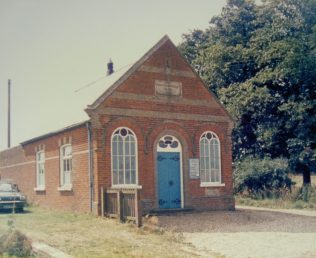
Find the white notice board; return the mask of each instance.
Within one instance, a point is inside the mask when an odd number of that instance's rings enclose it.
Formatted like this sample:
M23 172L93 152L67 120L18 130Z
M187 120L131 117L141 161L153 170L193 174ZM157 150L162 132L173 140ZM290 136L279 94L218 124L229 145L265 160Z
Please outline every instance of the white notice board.
M195 159L191 158L189 160L189 174L191 179L194 179L199 178L199 159Z

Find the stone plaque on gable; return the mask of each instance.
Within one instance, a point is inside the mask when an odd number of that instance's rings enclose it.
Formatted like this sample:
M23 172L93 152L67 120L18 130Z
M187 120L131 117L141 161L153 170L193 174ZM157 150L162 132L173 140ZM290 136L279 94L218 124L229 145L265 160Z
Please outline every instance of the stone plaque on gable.
M166 96L174 96L178 97L182 95L182 83L180 82L173 81L169 81L155 80L155 94L159 96L159 95Z

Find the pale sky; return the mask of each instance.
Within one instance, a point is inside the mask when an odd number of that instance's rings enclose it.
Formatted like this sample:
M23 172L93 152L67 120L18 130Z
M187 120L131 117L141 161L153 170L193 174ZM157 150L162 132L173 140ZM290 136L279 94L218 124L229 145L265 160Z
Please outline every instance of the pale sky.
M81 121L84 116L84 105L81 109L82 99L78 101L78 95L75 90L106 75L106 64L109 58L113 60L115 70L135 62L148 50L163 37L166 33L176 45L181 42L183 33L187 33L194 29L205 29L212 16L220 14L222 8L225 4L226 0L136 0L132 1L121 0L0 0L0 150L5 149L7 145L7 87L8 79L12 80L11 115L11 146L17 145L21 142ZM102 86L107 77L95 83Z

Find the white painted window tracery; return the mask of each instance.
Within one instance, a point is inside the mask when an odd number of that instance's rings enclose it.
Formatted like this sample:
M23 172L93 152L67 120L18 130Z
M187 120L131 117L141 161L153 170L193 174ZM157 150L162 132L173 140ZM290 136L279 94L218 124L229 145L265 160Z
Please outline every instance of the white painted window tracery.
M45 155L44 151L38 151L36 154L36 188L39 189L45 189Z
M129 185L137 185L138 181L137 174L137 140L135 134L128 128L124 127L120 127L115 130L112 136L111 142L112 164L112 186Z
M71 187L72 185L72 146L69 144L65 145L63 145L60 150L60 165L61 169L60 180L61 187Z
M181 145L179 141L174 137L169 135L165 135L159 139L157 147L157 151L162 152L181 152Z
M203 133L200 139L200 172L201 186L205 186L212 185L221 184L221 165L220 146L220 142L218 137L214 132L208 131Z

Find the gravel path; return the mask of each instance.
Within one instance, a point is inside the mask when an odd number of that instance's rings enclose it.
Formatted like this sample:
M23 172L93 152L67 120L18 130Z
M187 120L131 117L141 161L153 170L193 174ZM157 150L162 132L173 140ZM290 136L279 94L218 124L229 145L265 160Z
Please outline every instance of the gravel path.
M316 257L316 212L308 212L309 216L284 213L280 210L276 212L269 210L264 210L248 209L242 208L232 212L222 211L172 215L173 216L159 216L157 223L162 227L183 234L185 242L191 243L202 256L209 257L213 254L216 253L225 257L267 257L271 258L276 257Z

